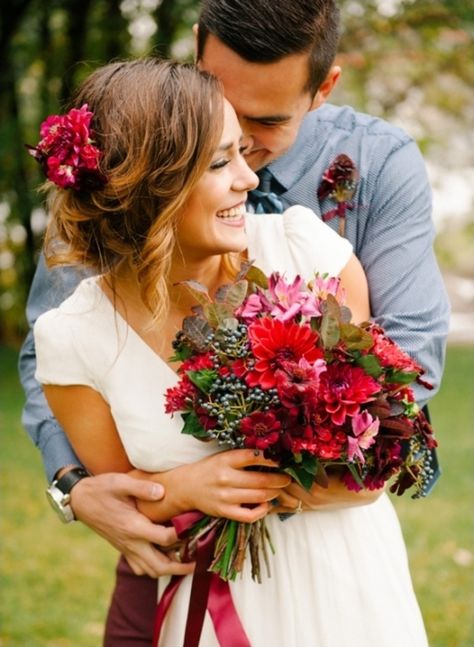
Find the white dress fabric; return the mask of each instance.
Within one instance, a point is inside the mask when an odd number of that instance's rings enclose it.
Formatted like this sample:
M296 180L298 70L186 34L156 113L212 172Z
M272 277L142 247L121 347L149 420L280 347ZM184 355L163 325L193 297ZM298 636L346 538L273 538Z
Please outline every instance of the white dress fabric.
M268 516L268 525L276 553L271 558L271 577L267 578L264 571L261 585L251 580L249 567L230 587L235 606L252 647L428 647L421 616L412 586L404 543L396 514L388 497L383 495L374 503L366 506L329 511L304 512L282 521L275 515ZM42 315L34 326L38 361L37 378L42 383L88 385L100 392L110 406L121 438L133 466L148 471L163 471L201 458L216 450L212 445L181 434L182 422L179 414L172 417L164 413L164 392L178 381L177 375L126 323L113 307L94 277L84 280L61 306ZM352 252L352 247L305 208L293 207L282 214L248 215L249 258L267 273L275 270L284 271L289 279L298 273L310 279L316 270L335 275L345 266ZM191 575L182 582L163 626L160 647L180 647L183 639L191 582ZM219 647L210 618L207 614L199 647ZM169 578L159 578L159 592L163 591Z

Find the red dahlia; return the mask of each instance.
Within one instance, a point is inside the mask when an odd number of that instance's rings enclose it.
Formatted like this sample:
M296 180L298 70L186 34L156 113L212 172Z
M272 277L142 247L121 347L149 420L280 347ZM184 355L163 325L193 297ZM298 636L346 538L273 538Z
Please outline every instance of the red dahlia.
M309 362L313 362L323 357L322 350L316 346L318 335L307 325L299 325L293 322L285 322L267 317L263 317L255 321L249 326L248 333L252 352L256 360L253 369L248 375L246 379L250 386L260 386L264 389L273 388L276 383L275 372L289 362L297 363L303 358Z

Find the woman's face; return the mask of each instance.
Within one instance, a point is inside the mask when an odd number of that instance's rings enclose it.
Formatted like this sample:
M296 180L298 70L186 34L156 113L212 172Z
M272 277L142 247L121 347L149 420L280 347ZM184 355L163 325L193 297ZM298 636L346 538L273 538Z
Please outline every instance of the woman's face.
M244 140L235 112L229 102L224 99L224 120L222 136L208 168L191 193L177 227L177 238L178 246L186 261L198 261L217 254L243 251L247 245L244 216L247 192L258 185L258 178L248 166L243 155L249 143Z

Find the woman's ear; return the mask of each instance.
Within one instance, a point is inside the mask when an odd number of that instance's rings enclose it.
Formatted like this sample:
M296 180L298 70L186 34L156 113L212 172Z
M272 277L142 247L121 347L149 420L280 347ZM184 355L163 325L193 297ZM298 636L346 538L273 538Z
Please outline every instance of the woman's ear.
M337 65L333 65L330 69L324 81L320 86L313 99L311 105L310 110L313 110L321 106L329 97L332 91L339 79L341 75L342 71L341 67Z

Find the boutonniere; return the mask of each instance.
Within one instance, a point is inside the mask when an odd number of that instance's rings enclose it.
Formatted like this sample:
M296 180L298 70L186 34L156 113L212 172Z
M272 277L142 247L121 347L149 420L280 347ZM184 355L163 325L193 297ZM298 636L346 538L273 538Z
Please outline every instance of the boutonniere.
M324 172L321 183L318 189L317 193L319 200L328 197L337 202L337 207L322 215L322 218L325 222L335 217L339 217L339 232L342 237L345 233L345 222L347 209L353 209L353 204L351 201L355 193L359 176L358 170L350 157L345 154L339 154Z

